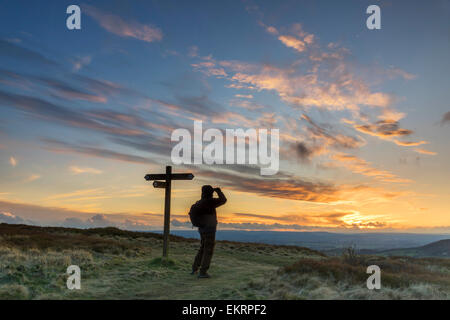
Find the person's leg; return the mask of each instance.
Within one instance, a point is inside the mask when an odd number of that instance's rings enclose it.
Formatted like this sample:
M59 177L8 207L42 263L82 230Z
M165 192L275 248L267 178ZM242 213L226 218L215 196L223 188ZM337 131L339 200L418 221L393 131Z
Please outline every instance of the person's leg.
M213 233L208 233L204 235L204 240L203 257L201 261L200 274L206 274L206 273L210 266L210 264L213 254L215 243L215 232L211 232Z
M194 272L198 270L200 266L202 259L204 251L204 244L205 246L204 236L201 232L200 234L201 239L200 244L200 246L197 253L192 266L192 271Z

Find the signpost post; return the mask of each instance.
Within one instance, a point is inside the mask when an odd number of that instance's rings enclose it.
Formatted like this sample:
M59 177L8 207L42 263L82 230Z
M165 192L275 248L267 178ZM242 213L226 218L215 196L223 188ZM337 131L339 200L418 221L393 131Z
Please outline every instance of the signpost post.
M166 174L148 174L144 176L145 180L150 181L154 181L153 184L154 188L165 188L165 196L164 219L163 246L163 257L167 257L168 253L168 245L170 229L170 216L171 194L171 184L172 180L192 180L195 176L191 173L176 173L172 174L172 166L166 166ZM162 180L164 181L157 181Z

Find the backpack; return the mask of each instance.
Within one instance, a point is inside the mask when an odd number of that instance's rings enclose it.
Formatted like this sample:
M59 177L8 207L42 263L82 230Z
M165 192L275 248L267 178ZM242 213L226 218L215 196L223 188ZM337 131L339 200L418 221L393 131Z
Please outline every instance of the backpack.
M192 205L190 210L189 213L190 218L191 222L194 227L202 227L204 224L204 210L198 200L196 203Z

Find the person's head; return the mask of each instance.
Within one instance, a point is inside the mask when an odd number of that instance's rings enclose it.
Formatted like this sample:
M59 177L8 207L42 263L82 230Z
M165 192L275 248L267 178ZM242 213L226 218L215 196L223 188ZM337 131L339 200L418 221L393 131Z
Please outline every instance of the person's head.
M213 188L211 185L206 185L202 186L202 193L201 198L204 199L212 198L213 196L214 189Z

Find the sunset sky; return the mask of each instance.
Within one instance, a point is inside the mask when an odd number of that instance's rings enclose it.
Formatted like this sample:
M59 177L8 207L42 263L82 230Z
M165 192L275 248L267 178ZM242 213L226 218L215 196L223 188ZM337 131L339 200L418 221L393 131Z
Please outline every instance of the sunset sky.
M172 193L172 228L189 228L187 213L191 204L199 198L201 184L221 186L228 198L228 203L219 209L219 229L274 230L450 232L450 1L117 1L39 1L3 0L0 6L0 222L26 223L83 227L112 225L133 230L161 229L164 193L144 180L145 173L161 173L170 162L171 132L178 128L193 129L193 120L202 120L205 128L276 128L280 130L280 170L275 176L261 176L259 168L246 165L210 165L174 166L174 172L194 172L194 181L174 181ZM75 3L81 7L81 30L68 30L66 26L66 7ZM366 8L373 3L381 7L381 30L368 30Z

